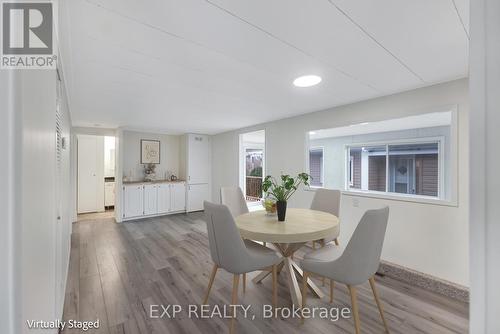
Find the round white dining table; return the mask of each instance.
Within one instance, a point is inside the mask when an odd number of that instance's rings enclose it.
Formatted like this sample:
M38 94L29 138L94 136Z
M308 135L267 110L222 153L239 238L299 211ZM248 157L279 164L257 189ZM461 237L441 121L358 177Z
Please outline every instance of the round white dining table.
M288 208L286 212L286 218L284 222L279 222L276 215L269 215L263 210L251 212L238 216L234 219L243 239L272 243L284 258L278 266L278 271L285 269L288 280L290 292L293 304L298 306L302 305L302 297L296 275L303 277L303 271L293 259L293 254L306 243L312 241L321 239L329 236L338 231L339 225L339 219L334 215L325 212L307 209L293 208ZM308 279L308 285L311 290L317 297L322 298L324 295L320 289L313 283L311 279ZM258 283L270 274L270 271L263 271L253 279L253 283Z

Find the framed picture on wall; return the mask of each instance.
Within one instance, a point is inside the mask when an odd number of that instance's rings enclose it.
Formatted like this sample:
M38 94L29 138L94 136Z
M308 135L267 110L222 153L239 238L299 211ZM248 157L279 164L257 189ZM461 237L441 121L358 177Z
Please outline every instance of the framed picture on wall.
M141 142L141 164L159 164L160 162L160 141L156 140L146 140L142 139Z

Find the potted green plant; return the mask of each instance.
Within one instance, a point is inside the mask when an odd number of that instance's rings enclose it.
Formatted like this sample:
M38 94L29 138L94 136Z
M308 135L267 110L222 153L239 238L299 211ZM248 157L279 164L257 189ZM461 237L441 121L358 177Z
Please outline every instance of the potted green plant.
M299 173L295 179L289 175L281 175L279 184L276 179L270 175L266 176L262 184L262 188L265 193L270 197L276 199L276 204L278 217L278 221L284 221L285 219L287 203L288 199L291 197L301 184L308 186L310 177L307 173Z

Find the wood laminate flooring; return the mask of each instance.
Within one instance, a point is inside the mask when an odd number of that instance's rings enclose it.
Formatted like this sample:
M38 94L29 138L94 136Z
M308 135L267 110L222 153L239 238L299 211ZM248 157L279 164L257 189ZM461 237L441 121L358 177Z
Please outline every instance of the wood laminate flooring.
M100 321L100 328L86 333L190 333L223 333L228 331L229 320L217 318L209 319L189 319L186 310L177 315L175 319L149 317L151 305L181 304L185 308L190 304L200 304L203 299L213 264L210 257L205 224L202 220L202 213L165 216L116 224L113 218L83 219L73 225L70 262L64 310L64 320ZM468 305L431 292L407 285L387 277L376 277L377 285L391 333L468 333ZM353 318L335 321L317 318L306 320L304 325L300 325L300 319L262 319L262 304L271 304L271 279L266 277L261 284L254 284L251 280L257 273L248 274L246 294L242 292L240 279L239 302L245 305L251 305L250 318L243 318L243 312L238 312L237 333L354 333ZM368 283L359 287L358 296L362 333L383 333L383 326ZM230 304L232 285L232 275L219 269L209 299L210 306ZM328 302L328 297L321 300L308 294L308 307L350 307L350 298L345 285L335 284L333 305ZM291 307L291 300L284 275L278 279L278 306ZM321 280L314 279L328 296L329 286L321 287ZM78 329L65 329L63 333L83 333ZM309 248L305 248L296 254L296 260Z

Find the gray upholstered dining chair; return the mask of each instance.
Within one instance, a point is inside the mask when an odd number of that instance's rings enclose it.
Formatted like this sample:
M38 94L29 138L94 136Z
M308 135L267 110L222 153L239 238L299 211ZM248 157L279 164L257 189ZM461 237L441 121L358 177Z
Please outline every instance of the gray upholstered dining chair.
M220 191L220 195L221 203L227 206L233 217L235 217L249 212L244 195L240 187L221 187Z
M226 205L234 218L238 216L249 212L245 197L241 188L233 186L229 186L227 187L221 187L220 194L221 204ZM242 276L243 280L242 285L243 292L247 291L246 290L246 272ZM266 247L266 242L262 244Z
M240 274L266 269L272 271L273 291L272 303L276 308L277 300L277 264L281 261L281 257L274 251L268 248L249 240L242 239L232 216L227 206L212 203L205 201L204 206L209 242L211 256L214 263L203 304L207 303L212 285L218 269L221 268L233 274L232 305L237 304L237 300L239 277ZM237 314L233 314L230 326L230 333L234 333L235 319Z
M356 286L369 281L377 305L387 334L389 331L375 285L374 275L378 268L388 220L389 208L386 207L381 209L366 211L360 221L346 247L343 251L341 249L330 244L318 250L312 252L305 255L304 259L301 263L304 274L303 282L307 282L307 276L311 273L317 274L330 279L330 302L333 302L333 295L334 281L346 284L349 290L351 297L352 310L354 318L356 334L360 334L360 323L357 302L357 290ZM302 295L302 308L306 305L307 284L303 284Z
M310 209L329 213L339 217L340 207L341 192L337 190L318 188L315 192L310 208ZM339 245L338 239L339 235L339 227L332 234L318 241L323 245L331 241L334 241L336 245ZM313 243L313 249L314 247L314 241Z

